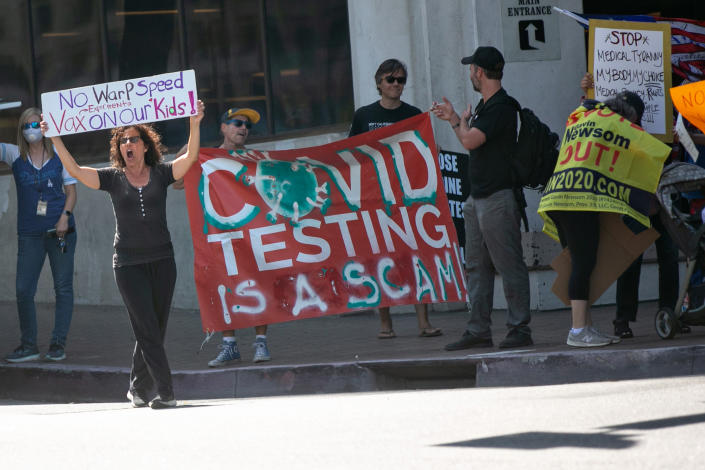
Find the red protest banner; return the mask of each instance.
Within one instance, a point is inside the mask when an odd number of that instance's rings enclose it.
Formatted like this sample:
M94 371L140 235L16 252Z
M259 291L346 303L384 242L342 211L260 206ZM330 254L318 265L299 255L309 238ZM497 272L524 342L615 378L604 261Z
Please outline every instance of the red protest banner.
M438 165L438 157L428 112L387 127L319 147L282 151L262 152L250 150L236 151L202 148L198 165L194 165L184 180L194 250L194 272L204 331L218 331L334 314L372 307L466 300L465 280L458 243Z

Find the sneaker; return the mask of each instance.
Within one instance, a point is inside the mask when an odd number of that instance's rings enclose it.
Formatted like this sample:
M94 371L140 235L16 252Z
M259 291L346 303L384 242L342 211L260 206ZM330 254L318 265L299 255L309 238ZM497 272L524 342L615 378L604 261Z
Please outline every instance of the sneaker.
M615 336L603 333L598 330L593 326L592 325L588 327L586 328L589 328L596 335L602 336L610 340L611 343L614 344L621 342L621 338L619 336Z
M615 320L613 321L614 327L614 334L618 337L624 339L633 338L633 332L629 326L628 321Z
M466 330L460 340L446 345L444 349L447 351L451 351L467 349L478 347L493 347L492 337L486 338L477 336L471 333Z
M62 360L66 358L64 347L58 344L51 344L49 350L45 355L45 359L54 361L58 361Z
M177 406L177 402L174 398L168 399L164 399L159 395L153 399L149 404L152 409L159 409L172 408Z
M258 338L253 345L255 352L253 360L255 363L268 361L272 359L268 350L267 344L265 339Z
M597 347L609 345L613 341L601 334L591 327L584 327L580 333L575 334L570 330L567 339L567 344L576 347Z
M225 365L229 363L240 359L241 357L236 341L232 342L228 342L224 341L219 347L221 350L216 358L210 361L208 364L209 367L217 367Z
M528 346L534 345L530 334L519 330L513 327L508 333L505 339L501 341L498 347L501 348L512 348Z
M5 358L6 361L12 363L26 362L27 361L38 360L40 357L39 351L36 347L32 348L28 348L23 345L19 345L12 353L8 354Z
M126 395L128 399L131 403L134 408L144 407L147 406L147 401L142 398L139 394L139 393L128 390L127 394Z

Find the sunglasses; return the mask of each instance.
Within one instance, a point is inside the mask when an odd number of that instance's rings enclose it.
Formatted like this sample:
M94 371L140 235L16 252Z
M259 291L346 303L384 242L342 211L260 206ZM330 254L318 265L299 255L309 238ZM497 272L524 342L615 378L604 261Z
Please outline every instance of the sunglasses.
M403 85L405 84L407 79L406 76L396 77L392 76L388 76L383 79L389 84L391 84L395 81L400 84Z
M31 122L23 124L23 129L27 129L31 128L36 129L40 128L40 124L38 121L35 121Z
M248 130L252 128L252 126L251 122L238 119L232 119L224 122L226 123L224 124L232 124L236 127L240 127L244 125Z
M139 136L133 136L131 137L123 137L119 139L119 143L122 145L129 143L136 143L142 138Z

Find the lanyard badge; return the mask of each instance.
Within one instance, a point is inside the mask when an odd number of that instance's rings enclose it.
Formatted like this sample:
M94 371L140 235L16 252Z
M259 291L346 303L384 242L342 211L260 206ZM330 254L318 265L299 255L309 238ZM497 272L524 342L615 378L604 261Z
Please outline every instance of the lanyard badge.
M44 201L40 198L37 205L37 212L36 212L38 216L46 216L47 212L47 201Z

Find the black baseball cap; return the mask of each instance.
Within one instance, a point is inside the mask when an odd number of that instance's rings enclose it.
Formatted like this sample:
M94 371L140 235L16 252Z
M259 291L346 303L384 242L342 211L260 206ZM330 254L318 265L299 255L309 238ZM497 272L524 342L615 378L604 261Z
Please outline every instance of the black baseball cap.
M623 100L633 108L637 113L638 118L636 123L641 126L641 121L643 114L645 110L645 105L643 101L637 93L630 91L623 91L616 95L616 99Z
M490 46L479 46L471 56L462 58L461 62L463 65L474 64L487 70L499 72L503 70L504 64L504 59L500 51L494 47Z

